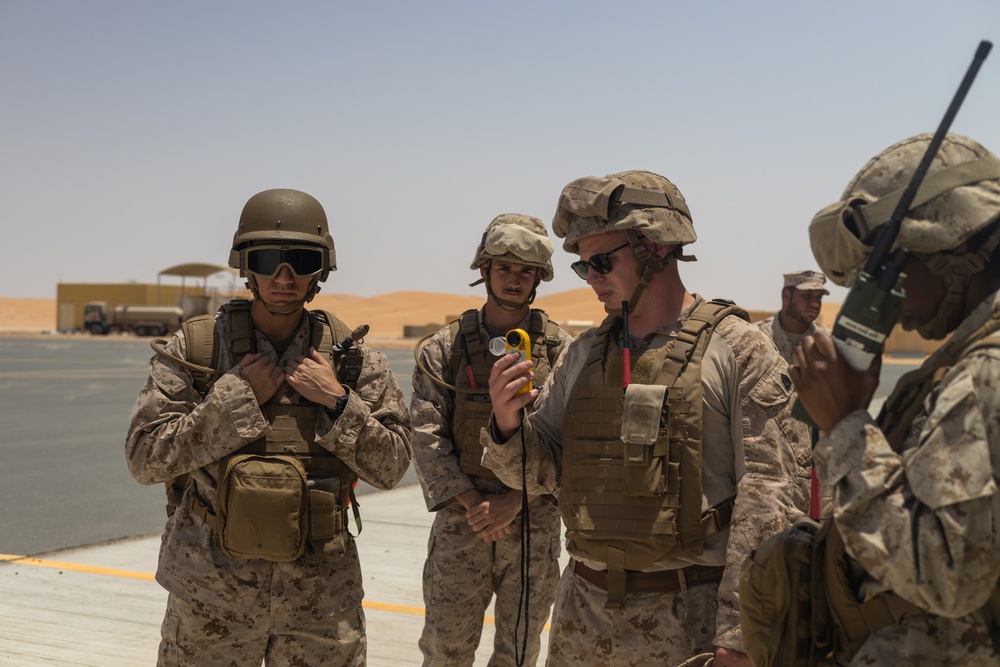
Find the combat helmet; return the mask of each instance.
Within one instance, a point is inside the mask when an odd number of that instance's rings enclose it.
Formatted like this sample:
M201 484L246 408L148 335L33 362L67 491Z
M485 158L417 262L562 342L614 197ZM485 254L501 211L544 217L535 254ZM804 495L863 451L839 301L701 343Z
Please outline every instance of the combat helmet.
M290 189L271 189L259 193L250 198L244 206L230 252L229 266L240 270L247 279L247 286L256 298L260 299L255 275L248 265L248 258L251 252L266 249L272 251L272 261L268 267L278 271L282 264L288 264L299 275L313 275L306 297L302 300L285 306L264 305L274 314L285 314L296 312L320 291L319 283L325 281L331 271L336 270L336 256L334 242L329 232L327 219L322 205L313 197L303 192ZM289 263L294 255L285 256L288 250L315 249L318 261L310 263L302 273Z
M602 177L589 176L577 179L565 186L560 195L552 225L555 236L564 239L563 247L567 252L578 253L578 244L581 239L612 231L620 230L625 232L637 263L637 272L641 279L630 301L635 304L655 273L662 271L674 260L692 261L696 258L682 254L682 246L695 242L697 238L690 211L683 196L675 185L666 178L651 172L634 170L615 173ZM649 253L641 243L641 235L660 245L676 245L675 251L661 259Z
M945 137L902 223L893 248L905 248L922 261L945 284L947 291L934 320L918 328L919 333L926 338L941 339L948 333L972 277L983 270L1000 239L997 222L1000 218L1000 160L974 140L952 133ZM849 183L840 200L817 213L809 227L812 250L821 269L837 285L848 287L854 284L873 245L878 228L887 222L930 142L932 134L924 133L896 143L870 160ZM965 253L949 253L967 241L971 242Z
M503 308L509 310L517 310L534 302L538 285L542 280L551 281L554 275L551 259L554 248L543 223L538 218L519 214L505 213L494 218L484 231L470 268L475 270L485 266L486 270L482 272L483 277L469 285L474 286L485 282L490 296ZM538 268L538 274L528 299L522 304L499 297L494 291L490 283L489 265L492 260L513 262Z

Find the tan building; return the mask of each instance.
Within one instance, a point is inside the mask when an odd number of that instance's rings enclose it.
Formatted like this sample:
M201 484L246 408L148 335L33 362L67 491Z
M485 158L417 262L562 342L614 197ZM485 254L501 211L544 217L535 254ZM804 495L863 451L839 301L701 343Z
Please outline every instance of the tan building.
M183 264L160 271L157 284L139 283L61 283L57 285L56 304L57 311L56 315L57 331L84 330L84 307L92 302L104 302L110 310L122 305L163 306L177 306L181 308L185 318L213 311L234 296L250 296L242 288L237 272L226 266L206 264ZM163 276L181 278L180 284L162 284ZM208 277L222 277L217 286L208 286Z

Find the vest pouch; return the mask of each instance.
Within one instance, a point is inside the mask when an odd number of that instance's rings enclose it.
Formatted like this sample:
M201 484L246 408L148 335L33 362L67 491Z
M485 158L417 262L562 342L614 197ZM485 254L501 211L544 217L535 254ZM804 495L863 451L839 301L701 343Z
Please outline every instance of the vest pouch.
M346 552L347 542L344 520L344 509L339 502L341 482L339 478L334 477L309 481L308 495L309 499L309 538L306 552L310 556L336 561L343 557Z
M816 630L822 631L827 617L823 598L816 595L816 570L823 555L817 553L817 540L821 540L819 523L803 516L791 527L763 541L743 563L740 581L740 621L745 649L756 667L809 667L830 666L834 664L828 647L822 647L816 641Z
M630 384L625 391L621 430L621 438L624 448L623 475L623 494L631 496L648 497L661 496L667 492L671 475L664 442L657 444L666 430L664 422L667 413L665 407L668 391L667 386L638 384ZM674 469L673 476L678 474Z
M301 462L292 456L274 455L241 454L225 458L220 464L218 537L220 549L230 557L243 559L258 558L279 562L296 560L304 554L308 527L308 500L305 470Z
M829 627L827 640L834 650L837 658L843 664L847 664L859 650L872 632L895 621L887 606L880 604L890 596L876 597L866 602L862 602L859 595L860 584L865 574L846 553L840 533L833 524L824 524L818 539L824 549L818 550L815 557L822 563L823 587L826 593Z

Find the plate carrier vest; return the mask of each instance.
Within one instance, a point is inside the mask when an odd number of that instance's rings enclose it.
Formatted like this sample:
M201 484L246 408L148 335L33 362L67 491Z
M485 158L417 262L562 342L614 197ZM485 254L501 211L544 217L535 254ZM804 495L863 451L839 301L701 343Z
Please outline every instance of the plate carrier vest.
M731 314L748 320L747 313L730 302L714 299L697 307L672 342L632 358L632 384L666 387L654 444L638 445L623 442L622 350L611 343L620 331L620 318L610 316L600 325L584 368L570 392L563 428L563 457L559 506L574 553L607 564L609 583L619 577L624 584L624 571L640 571L659 561L683 555L694 556L702 552L704 538L730 525L734 497L702 514L702 430L703 394L700 364L717 324Z
M347 507L352 506L359 533L361 524L353 489L358 478L354 472L329 451L315 444L315 424L322 406L307 401L295 391L278 392L260 408L271 428L268 435L244 446L220 461L217 479L221 482L227 461L240 455L277 456L292 456L301 463L310 485L321 491L336 495L338 511L331 517L320 517L316 507L310 508L311 532L324 534L348 532ZM250 312L251 300L235 299L219 308L230 323L232 360L219 360L216 337L218 333L214 315L203 315L188 319L182 325L186 343L186 359L192 363L220 370L230 368L247 354L257 351ZM349 338L351 331L342 321L326 311L305 311L309 319L311 346L330 361L340 382L354 391L363 366L363 352L353 345L345 352L339 352L335 342ZM185 474L167 482L167 516L171 516L179 505L189 484L189 475ZM218 532L218 519L192 489L189 504L193 512ZM213 377L206 373L192 372L194 388L203 396L210 390ZM330 488L328 481L337 480L336 488ZM310 497L319 495L311 491Z
M488 425L492 410L489 393L462 392L453 392L455 403L452 430L462 469L467 475L497 479L493 471L481 465L484 449L480 443L480 430ZM457 388L470 389L466 368L470 360L476 387L487 388L491 369L497 358L488 352L487 343L480 335L479 311L471 308L450 324L452 345L449 361L452 379ZM560 338L558 325L550 320L543 310L532 309L527 333L531 341L531 351L535 386L541 387L554 364Z

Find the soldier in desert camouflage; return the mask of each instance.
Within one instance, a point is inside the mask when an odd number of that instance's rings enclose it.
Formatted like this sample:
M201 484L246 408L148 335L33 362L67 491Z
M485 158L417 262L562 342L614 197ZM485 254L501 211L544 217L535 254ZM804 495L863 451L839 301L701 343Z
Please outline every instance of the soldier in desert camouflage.
M404 475L410 460L409 416L402 393L384 355L368 347L332 314L304 309L337 262L324 210L312 196L295 190L269 190L253 196L244 207L230 253L230 264L245 276L255 299L232 301L216 315L189 320L150 364L150 375L133 409L125 448L131 474L142 484L168 483L169 515L162 541L156 579L169 593L157 664L162 666L281 665L365 665L366 639L361 569L349 522L353 485L359 478L380 489L391 489Z
M804 338L790 369L800 399L823 434L814 452L820 481L833 490L832 526L843 540L839 555L854 574L848 589L829 596L836 614L841 600L865 604L850 610L850 618L867 630L842 642L838 664L881 667L942 665L969 667L1000 664L1000 593L1000 495L996 482L1000 465L1000 300L1000 160L978 143L960 135L948 134L935 155L911 208L905 214L894 247L908 249L900 326L927 339L949 339L916 370L901 378L876 422L867 410L878 382L879 362L866 371L852 369L827 333ZM908 138L877 155L851 180L840 201L817 214L809 228L813 251L819 266L837 285L852 286L872 247L865 221L877 224L888 217L871 211L891 211L930 143L931 134Z
M526 215L504 214L495 218L485 230L471 266L487 286L487 300L481 309L468 311L432 336L418 352L411 404L414 459L428 510L435 513L424 571L425 626L419 643L425 666L472 666L481 636L485 610L495 594L495 635L490 667L515 666L523 636L528 638L524 665L534 665L540 652L540 634L550 611L558 574L561 526L558 512L552 503L539 497L529 502L528 617L519 621L522 494L499 481L491 471L481 465L480 430L487 422L491 411L487 389L490 368L498 357L488 350L488 341L519 327L532 339L531 354L537 361L534 381L542 383L570 336L531 304L540 281L552 280L552 245L540 220Z
M786 526L807 507L809 443L792 421L786 364L770 341L730 302L707 300L686 290L676 262L692 260L682 249L696 239L689 209L677 188L667 178L648 172L632 171L575 180L563 189L552 227L567 251L581 255L572 268L587 281L610 315L600 326L583 333L571 344L538 398L538 410L523 420L521 409L537 392L518 395L528 363L509 355L495 364L490 380L494 419L486 433L485 463L508 485L521 486L522 442L527 448L527 492L556 494L567 532L567 548L572 557L560 580L553 614L547 665L674 666L696 654L715 653L714 667L749 666L739 634L738 566L763 537Z
M803 337L824 329L816 320L820 314L823 297L830 294L825 285L827 279L821 272L805 270L784 274L781 294L782 306L780 311L773 316L757 322L756 326L772 339L784 359L790 363L795 349Z

